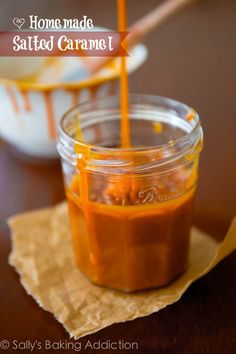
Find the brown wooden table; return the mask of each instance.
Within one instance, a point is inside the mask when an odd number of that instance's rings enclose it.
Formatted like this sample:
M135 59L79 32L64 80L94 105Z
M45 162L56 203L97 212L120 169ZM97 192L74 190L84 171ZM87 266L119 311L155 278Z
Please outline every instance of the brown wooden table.
M236 150L236 118L235 81L236 63L235 40L236 30L235 26L236 4L235 0L212 0L201 2L182 13L148 39L149 57L147 62L130 80L130 91L163 95L178 99L195 107L201 115L205 136L205 145L201 160L201 171L195 211L195 224L210 233L219 239L223 237L235 212L236 190L236 166L235 162ZM138 342L139 348L135 353L191 354L236 354L236 253L228 257L206 276L192 285L179 302L153 315L122 324L116 324L80 340L83 348L89 339L93 342L102 340ZM42 342L46 340L55 341L70 341L69 336L53 316L40 308L31 297L27 295L19 281L19 277L7 262L10 249L10 234L5 222L7 217L15 213L55 204L64 198L63 186L59 164L43 165L34 165L22 161L11 153L10 148L4 144L0 144L0 316L0 341L4 339L21 341ZM94 18L94 22L115 29L115 2L108 0L99 0L97 7L92 0L82 0L75 3L73 0L61 1L52 0L49 9L46 1L42 1L38 12L42 16L46 13L48 18L60 16L70 18L83 12ZM156 5L157 0L141 1L128 0L129 18L131 22ZM10 3L3 0L5 17L24 16L33 12L30 7L18 8L15 0ZM87 350L86 353L116 353L127 352L121 350ZM55 7L59 13L55 15ZM76 352L71 349L66 352ZM0 19L4 20L1 12Z

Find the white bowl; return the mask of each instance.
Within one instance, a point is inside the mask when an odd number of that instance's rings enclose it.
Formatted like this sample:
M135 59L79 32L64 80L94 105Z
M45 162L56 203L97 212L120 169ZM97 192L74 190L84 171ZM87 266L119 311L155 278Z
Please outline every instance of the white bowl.
M66 57L64 58L49 58L50 65L42 70L41 68L40 76L43 82L25 80L0 79L0 100L1 104L0 115L0 134L4 140L15 146L20 151L28 155L45 158L53 158L58 157L56 147L57 127L63 113L75 105L91 99L105 96L116 92L117 84L119 77L119 63L118 58L114 60L112 65L108 65L105 69L100 70L96 75L86 80L77 82L71 81L64 82L57 81L63 71L67 74L77 74L79 58L73 57ZM138 45L130 51L130 55L127 59L128 73L130 74L135 70L144 62L147 57L147 48L142 45ZM14 65L14 60L10 61L9 65ZM16 66L18 59L15 58ZM22 57L20 63L22 66ZM6 60L4 66L7 66Z

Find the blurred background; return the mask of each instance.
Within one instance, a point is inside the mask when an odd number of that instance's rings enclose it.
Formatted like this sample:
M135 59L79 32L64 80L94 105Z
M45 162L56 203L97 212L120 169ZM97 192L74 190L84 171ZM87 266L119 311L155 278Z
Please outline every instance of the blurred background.
M130 77L130 92L152 94L170 97L182 101L195 108L201 117L205 136L205 145L201 158L200 181L197 195L195 219L197 225L220 236L225 232L235 212L236 188L236 168L235 164L236 148L236 8L236 0L200 0L189 6L152 33L145 42L149 51L148 59L141 68ZM62 182L56 166L50 169L40 166L33 168L12 156L7 147L3 144L0 151L1 184L0 199L5 202L1 206L1 218L4 219L13 213L54 203L63 198ZM12 18L17 17L25 17L32 14L48 18L79 18L84 14L93 19L94 24L113 29L117 29L116 10L116 0L43 0L39 1L25 0L0 0L0 22L1 30L12 29ZM156 0L127 0L128 12L128 23L131 24L153 8L162 1ZM34 196L34 188L38 188L43 192ZM21 189L15 185L20 183Z

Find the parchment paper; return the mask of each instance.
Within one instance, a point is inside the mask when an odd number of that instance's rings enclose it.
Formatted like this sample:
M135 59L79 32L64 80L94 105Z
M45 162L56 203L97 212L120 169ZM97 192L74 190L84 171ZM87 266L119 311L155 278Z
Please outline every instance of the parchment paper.
M222 243L218 243L208 236L195 228L192 229L190 258L188 270L171 284L164 288L129 294L92 285L80 272L76 266L73 253L66 202L55 207L13 216L9 221L12 233L12 250L9 260L10 264L15 267L20 276L20 280L28 294L32 295L39 305L46 310L54 314L56 319L61 322L70 335L76 339L99 330L114 323L127 321L156 312L179 300L190 284L208 272L219 262L236 248L236 217L233 222L230 229Z

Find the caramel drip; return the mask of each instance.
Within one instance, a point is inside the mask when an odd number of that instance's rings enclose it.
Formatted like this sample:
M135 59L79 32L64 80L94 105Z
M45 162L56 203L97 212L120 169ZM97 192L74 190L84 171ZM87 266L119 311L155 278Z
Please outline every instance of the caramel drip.
M31 105L29 97L29 95L28 91L22 90L20 92L23 100L24 106L24 110L27 112L31 111Z
M91 100L96 99L97 95L97 92L99 88L99 85L92 85L90 88L90 98Z
M130 127L128 107L128 78L126 66L126 57L120 57L120 86L121 108L121 147L126 148L131 146L130 137ZM118 16L119 32L125 32L127 28L126 23L126 0L118 0Z
M53 111L53 108L51 96L51 92L49 91L50 92L45 92L43 93L44 95L46 109L46 113L48 128L48 133L49 137L51 140L55 140L57 135L56 132L56 128L55 119Z
M97 97L97 93L100 87L100 85L92 85L89 90L90 92L90 100L92 101L96 99ZM100 142L101 138L101 129L99 125L95 130L94 133L94 143L97 144Z
M116 83L113 81L112 80L109 84L109 94L114 95L115 95L116 91Z
M72 107L76 106L79 102L79 92L76 90L71 90L69 91L72 97Z
M18 103L15 95L12 88L10 87L6 87L6 91L8 95L10 101L14 111L17 114L19 114L20 111Z
M101 257L100 254L100 249L98 244L96 235L94 231L93 224L91 221L91 215L89 205L89 196L88 175L86 169L90 146L88 145L83 148L79 146L79 151L77 151L77 146L75 146L76 152L82 152L84 156L82 159L78 159L77 162L78 168L80 172L80 182L79 187L80 195L83 207L84 217L85 222L89 241L90 245L90 260L94 263L98 265L100 262ZM101 275L99 271L100 267L94 267L95 276L98 282L100 279Z

